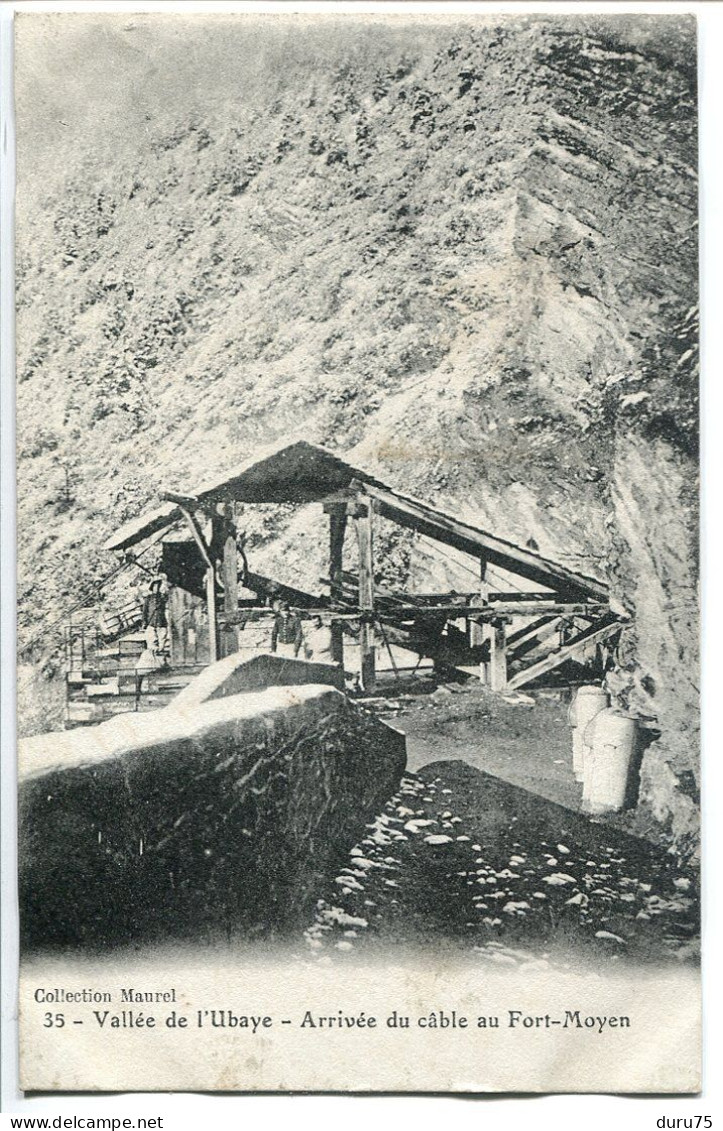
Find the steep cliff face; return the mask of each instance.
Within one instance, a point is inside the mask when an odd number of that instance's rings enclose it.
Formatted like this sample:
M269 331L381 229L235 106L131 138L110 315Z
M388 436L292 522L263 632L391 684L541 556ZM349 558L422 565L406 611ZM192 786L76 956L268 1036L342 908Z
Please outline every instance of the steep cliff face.
M641 826L650 816L668 829L679 848L697 850L699 813L698 726L699 667L698 580L696 503L685 465L675 458L668 445L629 437L619 441L611 487L613 554L612 576L617 593L636 618L622 640L620 668L611 677L612 688L621 704L638 715L655 719L661 736L644 755L641 776Z
M534 536L543 553L586 571L606 574L636 623L626 642L621 698L660 721L663 737L646 758L645 793L659 820L681 822L680 780L694 773L696 562L695 492L697 419L695 42L693 21L670 18L513 19L492 21L261 23L208 25L190 53L168 25L135 18L106 24L91 76L78 65L101 113L94 117L66 92L77 130L65 152L44 118L45 146L29 147L37 123L19 85L21 187L18 268L18 367L21 638L37 634L52 600L60 610L110 568L97 547L110 530L154 498L160 485L183 488L248 456L260 444L300 435L350 455L391 482L519 541ZM276 511L249 517L252 553L293 582L316 580L327 565L307 516ZM461 563L382 532L391 568L419 580L469 584Z

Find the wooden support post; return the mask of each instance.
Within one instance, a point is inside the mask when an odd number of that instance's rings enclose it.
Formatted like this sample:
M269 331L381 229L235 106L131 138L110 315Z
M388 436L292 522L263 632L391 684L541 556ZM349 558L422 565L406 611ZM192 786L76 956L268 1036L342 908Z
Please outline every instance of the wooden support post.
M195 517L190 510L181 505L181 510L201 553L206 566L206 597L208 617L209 649L209 658L212 663L218 659L218 643L215 584L215 570L205 541L200 527Z
M488 646L488 651L487 658L479 663L479 674L480 682L484 685L489 686L491 682L491 659L493 647L494 627L486 621L479 624L480 634L480 644Z
M482 603L486 603L489 601L490 589L490 584L487 578L487 571L488 563L485 558L480 558L480 598Z
M329 568L330 590L330 595L332 602L340 602L343 598L343 546L347 523L346 503L330 510L329 516L330 522L330 564ZM338 663L343 667L344 657L343 623L337 620L332 620L330 628L330 648L332 661Z
M359 555L359 605L361 612L360 632L359 637L361 661L361 683L364 691L373 691L376 685L374 606L373 543L373 505L371 500L364 500L365 504L364 510L355 518Z
M216 611L215 576L215 572L213 566L209 565L206 572L206 597L208 617L209 645L209 659L212 664L219 658L218 643L218 633Z
M224 612L236 618L238 613L238 563L236 539L231 515L227 512L227 518L230 523L223 547ZM224 633L224 644L223 651L224 655L230 655L238 651L238 628L236 624L227 623ZM228 510L232 509L228 504Z
M479 622L474 620L470 620L469 625L469 641L470 647L477 647L482 645L485 641L486 637L483 626ZM483 557L480 561L480 577L479 604L487 603L489 596L489 584L486 579L487 569L487 561Z
M489 683L492 691L505 691L507 686L506 622L500 619L493 622L490 643L490 674Z
M235 529L231 504L226 504L226 528L227 532L223 549L224 612L236 614L238 610L238 562Z

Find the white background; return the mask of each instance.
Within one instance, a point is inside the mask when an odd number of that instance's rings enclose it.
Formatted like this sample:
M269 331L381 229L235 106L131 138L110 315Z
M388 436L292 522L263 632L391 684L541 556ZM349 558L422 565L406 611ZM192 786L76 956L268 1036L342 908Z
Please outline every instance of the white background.
M655 1129L660 1118L688 1120L709 1114L716 1129L723 1118L723 1059L720 1036L723 1013L721 936L718 871L721 864L721 821L717 810L723 796L720 743L722 664L719 639L722 606L720 517L723 492L723 419L720 369L723 356L723 0L694 3L511 3L372 4L364 1L326 5L308 0L260 3L12 3L0 0L0 75L2 104L1 167L0 411L2 472L0 519L0 577L2 608L0 715L2 747L2 1085L1 1123L9 1125L10 1115L163 1117L163 1131L243 1129L256 1126L341 1127L346 1131L398 1123L405 1129L449 1127L457 1131L482 1127L502 1131L562 1129L584 1127L584 1131L624 1131L628 1128ZM373 8L391 11L539 12L692 13L698 16L701 160L702 412L703 442L703 568L704 930L704 1090L701 1097L546 1096L542 1097L433 1097L139 1095L22 1097L17 1088L15 822L14 662L15 648L14 448L13 231L12 19L14 11L101 10L160 11L301 11L328 10L357 12Z

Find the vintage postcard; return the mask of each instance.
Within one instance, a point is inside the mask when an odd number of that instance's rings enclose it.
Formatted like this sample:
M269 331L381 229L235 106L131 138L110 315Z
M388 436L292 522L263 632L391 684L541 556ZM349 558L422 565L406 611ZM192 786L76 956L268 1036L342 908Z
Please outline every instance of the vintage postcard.
M27 12L16 17L19 870L21 1084L26 1091L695 1092L700 1088L698 641L698 298L696 22L692 16L363 12L185 14Z

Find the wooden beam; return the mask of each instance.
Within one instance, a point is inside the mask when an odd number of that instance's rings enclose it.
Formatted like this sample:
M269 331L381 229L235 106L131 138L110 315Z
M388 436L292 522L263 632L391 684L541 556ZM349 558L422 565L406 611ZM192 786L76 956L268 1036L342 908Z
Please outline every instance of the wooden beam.
M225 538L223 551L224 612L235 612L238 608L238 560L236 540L231 530Z
M332 513L338 509L346 511L347 506L350 501L356 497L352 491L341 490L325 497L322 501L323 510L327 513Z
M486 655L478 664L479 679L482 684L489 686L490 682L492 643L492 639L494 632L493 626L489 622L479 621L477 625L479 634L479 642L480 646L487 645Z
M564 600L564 596L550 591L531 591L527 592L513 591L498 592L488 592L487 600L491 603L510 603L517 602L521 603L533 601L549 601Z
M190 510L194 508L198 505L198 500L196 496L184 495L169 491L165 491L160 494L161 499L175 503L183 509Z
M205 581L209 639L209 658L212 663L218 659L218 637L216 611L215 572L209 550L200 527L195 517L189 509L179 503L182 513L198 546L207 567Z
M226 503L224 510L224 516L227 533L223 545L223 554L222 571L224 590L224 613L229 614L236 614L238 610L238 557L232 504ZM227 625L224 631L224 654L232 654L238 650L238 629L232 625Z
M485 634L481 622L472 618L468 623L469 627L469 641L470 647L478 647L484 644L485 640ZM489 584L487 580L487 568L488 564L486 558L480 558L480 576L479 603L486 603L489 599Z
M386 606L384 610L385 618L408 619L417 618L422 619L426 614L445 613L452 619L473 615L481 621L492 621L500 617L524 617L560 614L596 617L607 611L607 606L600 604L547 603L537 602L532 604L502 603L493 606L475 604L404 605Z
M505 620L496 620L492 625L490 644L489 686L492 691L504 691L508 688L507 665L506 625Z
M508 636L508 657L510 662L518 661L529 652L541 645L545 636L554 632L559 626L561 620L559 616L549 618L542 618L542 623L538 622L535 630L529 629L513 642Z
M184 518L200 551L205 564L209 567L213 568L210 556L210 550L206 543L199 525L193 513L183 505L181 509Z
M540 594L540 599L532 601L513 600L509 602L500 601L494 605L480 602L478 593L456 594L452 595L440 594L396 593L375 585L375 607L386 614L405 617L427 612L434 613L448 612L451 618L474 615L476 620L491 620L500 615L522 617L563 614L585 617L592 620L609 610L606 602L573 602L561 600L556 594ZM359 581L358 575L346 570L341 575L340 603L352 604L358 590ZM330 586L330 578L320 577L318 581Z
M213 567L209 566L206 572L206 598L208 618L209 642L209 659L212 664L219 658L218 645L218 633L216 611L215 574Z
M361 619L361 614L356 611L342 611L331 609L326 606L318 606L298 607L290 604L291 608L297 613L302 621L313 618L320 617L323 623L330 625L333 621L338 620L351 626L357 625ZM273 610L268 606L250 606L240 609L237 614L238 622L246 622L253 623L261 621L270 621L273 617Z
M589 626L566 644L550 652L547 656L512 676L508 684L509 689L516 689L559 666L574 655L578 650L586 645L600 641L612 635L622 627L624 623L619 617L614 614L610 613L601 620Z
M449 545L477 558L483 557L492 564L500 566L517 575L572 597L590 596L607 601L609 591L608 586L596 579L578 574L531 551L514 545L487 532L474 527L423 503L377 485L353 481L352 485L377 501L379 514L439 542Z
M330 509L329 514L330 552L329 580L330 596L331 602L341 602L343 598L343 546L347 523L346 505L343 503L343 509ZM343 622L339 621L332 621L330 647L332 660L343 667L344 657Z
M373 506L367 505L365 514L361 514L355 519L359 557L359 607L362 613L359 637L361 660L361 683L364 691L374 690L376 682L374 611L373 540Z
M488 560L483 556L480 560L480 600L484 603L490 600L490 586L488 578Z
M422 610L431 605L437 604L445 598L446 594L427 595L395 593L375 583L375 604L378 609L384 602L391 603L395 606L401 605L407 607L411 605ZM357 595L359 582L358 575L346 570L341 573L340 590L341 594L340 599L346 600L350 594ZM478 594L471 594L465 595L455 594L455 602L457 607L465 606L477 598ZM320 577L319 581L327 586L331 584L331 578Z
M544 616L508 636L508 644L512 648L537 635L539 631L547 625L551 624L555 618L548 616Z

